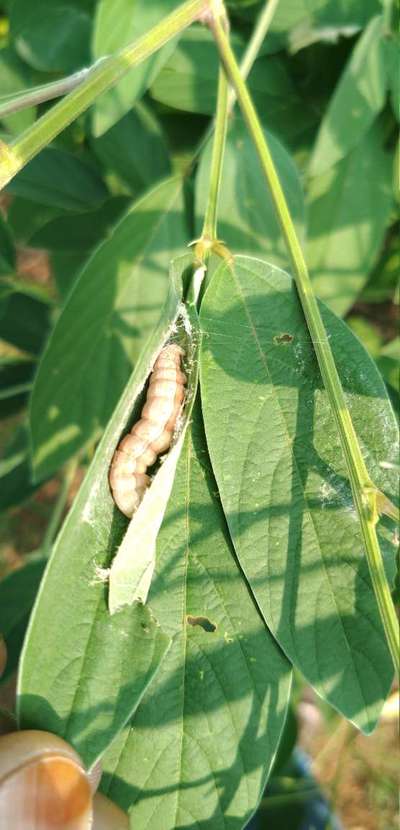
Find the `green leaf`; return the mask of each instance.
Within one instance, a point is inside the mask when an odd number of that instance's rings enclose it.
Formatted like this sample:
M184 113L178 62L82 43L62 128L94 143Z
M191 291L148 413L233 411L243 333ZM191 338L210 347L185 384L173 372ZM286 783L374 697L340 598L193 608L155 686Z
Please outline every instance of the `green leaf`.
M108 239L97 249L80 274L58 320L39 367L31 402L31 422L34 472L37 478L48 476L85 442L93 439L97 431L105 425L147 337L156 323L168 290L168 265L171 258L184 248L187 241L183 218L182 181L175 178L166 181L143 197L117 225Z
M384 136L380 125L376 124L348 156L324 174L313 179L310 184L307 196L308 210L306 257L312 278L315 292L337 313L342 315L351 307L365 284L379 254L389 222L393 202L392 187L392 156L384 149Z
M156 182L170 173L170 166L168 152L164 136L159 123L151 111L142 104L137 104L135 108L126 115L104 134L92 141L92 148L106 169L116 173L123 182L128 185L133 194L137 195Z
M156 562L156 542L170 496L186 432L190 419L197 390L200 337L197 311L194 303L187 303L179 321L182 329L178 341L185 351L184 368L187 379L185 405L179 424L179 435L172 445L167 456L152 478L151 486L147 491L129 523L126 533L111 566L109 577L109 606L111 614L124 605L131 604L135 601L146 602L152 580ZM194 254L190 253L173 261L171 265L171 277L175 282L180 280L186 269L192 270Z
M64 213L63 209L40 204L29 199L23 199L18 196L14 196L9 206L7 214L7 221L16 240L20 243L28 243L34 234L42 228L47 223L54 218Z
M294 283L287 274L260 260L237 257L233 271L222 265L214 276L202 303L201 324L204 334L201 361L201 390L208 446L225 514L238 557L266 623L287 655L322 697L367 733L373 728L392 681L393 668L370 579L336 424L324 389ZM322 305L321 310L366 464L377 487L396 499L396 475L391 463L396 460L397 426L383 383L370 357L344 324ZM382 544L391 578L394 570L394 545L389 528L382 524Z
M257 110L267 129L272 132L285 143L297 150L302 141L305 133L307 138L310 130L314 131L318 121L318 112L312 95L308 100L304 94L304 86L300 94L288 69L288 64L279 56L266 56L258 59L255 63L248 79L248 86Z
M35 286L26 281L3 278L0 282L1 295L0 300L0 314L1 338L21 350L35 355L40 351L49 331L51 304L45 294L40 292L40 288L35 291Z
M272 772L273 778L283 771L292 756L299 738L299 726L297 718L297 714L292 701L288 708L284 727L279 746L278 752L274 764Z
M0 581L0 632L5 641L7 649L7 661L5 670L1 677L1 682L7 681L17 668L24 637L30 615L47 560L40 556L35 556L22 567L12 572Z
M383 37L383 20L381 15L373 18L357 42L349 61L345 68L320 126L310 163L309 171L312 176L320 175L346 156L358 145L383 107L386 93L385 48Z
M390 93L392 107L398 121L400 121L400 79L399 62L400 40L399 34L396 36L389 37L384 40L385 60L387 79L387 83Z
M400 354L400 337L396 337L382 348L379 356L377 360L378 367L386 382L400 395L400 378L399 374Z
M285 4L279 4L272 21L270 31L275 32L287 31L301 24L313 23L327 26L350 25L365 26L371 16L380 12L382 8L380 0L286 0Z
M363 316L351 312L346 318L346 323L362 343L370 355L376 359L380 352L382 346L383 340L382 336L376 326L375 326Z
M157 76L150 89L151 96L160 103L180 111L214 115L216 104L218 69L218 54L210 29L195 26L183 33L177 47ZM263 56L256 61L248 80L248 86L257 108L266 117L268 128L291 138L295 136L311 123L315 123L315 114L297 91L281 57L275 56ZM235 35L231 39L234 50L239 60L243 52L243 40Z
M35 366L31 360L18 356L0 356L0 417L3 418L18 412L25 404L29 393L32 387L32 378Z
M141 393L156 355L169 336L179 313L182 287L177 280L171 279L167 298L159 321L106 429L81 488L54 547L31 620L20 667L18 707L20 724L24 727L49 730L63 737L75 747L88 767L96 761L128 720L153 677L170 643L170 638L162 632L149 609L139 604L127 606L112 616L108 614L106 589L107 569L123 537L128 522L115 506L108 483L108 474L112 456L122 434L132 422L132 410L141 403Z
M29 435L26 426L22 425L15 431L11 441L7 445L0 461L0 511L19 504L29 497L35 490L38 486L31 482L31 472L29 458L30 453L29 442Z
M260 798L277 750L286 712L290 683L289 665L262 620L246 586L232 549L208 458L203 429L197 405L193 424L187 436L178 465L174 487L157 543L156 577L150 590L149 605L173 640L173 645L155 680L136 713L130 727L117 739L104 760L103 787L112 799L131 812L132 826L162 830L169 828L209 827L215 830L238 830L247 823Z
M1 94L0 99L8 97L12 94L30 86L31 84L27 68L11 48L3 48L0 53ZM36 107L31 107L24 110L1 119L2 123L7 130L14 135L20 133L28 127L35 121Z
M257 156L251 139L243 122L238 119L233 122L229 131L224 159L218 210L218 235L233 252L266 255L278 264L288 264L288 258L273 204L262 176ZM302 190L297 170L288 153L281 144L273 135L266 133L269 146L299 234L303 233L304 207ZM209 143L202 155L196 180L196 220L197 234L201 231L208 194L211 157L211 144Z
M382 252L373 269L359 299L363 302L380 304L388 301L393 301L396 293L396 288L399 284L398 276L400 272L400 223L395 223L389 229L384 241Z
M68 152L54 148L46 148L23 168L7 186L7 191L13 195L52 207L64 210L81 211L93 209L105 201L108 195L106 187L95 169Z
M91 21L89 14L82 8L80 3L69 0L49 0L35 0L35 4L28 0L14 0L11 11L10 21L11 35L16 49L21 58L34 68L43 71L70 72L90 63L90 43Z
M110 234L113 227L129 207L130 199L126 196L116 196L108 200L94 211L77 214L69 214L56 217L48 222L35 233L29 240L30 247L33 247L72 254L76 252L87 253Z
M150 89L151 96L156 100L170 107L180 110L197 113L213 114L215 110L217 91L218 69L219 64L218 53L210 30L203 26L199 25L192 27L183 33L177 46L158 74ZM232 42L236 55L240 55L243 51L242 41L236 37L232 37Z
M0 214L0 275L5 274L9 274L15 269L16 258L15 247L12 233L10 227L1 213Z
M64 614L63 627L56 628L53 637L37 638L36 631L42 620L34 612L33 621L28 630L28 647L23 651L20 670L18 710L20 728L50 731L62 737L74 747L88 768L95 764L128 720L156 673L162 660L170 645L170 641L146 607L137 604L111 617L107 614L105 601L98 591L91 590L93 601L80 608L84 614L78 622L80 644L76 642L74 608L78 605L75 597L72 610L64 593L64 587L59 583L56 606L60 605L60 594L63 598ZM68 646L68 653L61 659L51 661L64 676L54 673L49 665L49 652L54 656L63 649L63 644ZM54 605L46 594L47 606L53 628L54 624ZM42 590L47 588L48 582L45 576ZM86 584L86 593L92 589Z
M61 301L65 301L69 295L73 285L77 280L87 260L88 256L87 251L57 252L59 251L50 252L50 260L51 268Z
M93 39L93 56L97 59L112 54L137 39L151 28L176 7L176 0L104 0L98 0ZM139 66L130 71L114 88L101 96L94 106L93 125L94 135L98 136L107 131L128 112L151 84L159 71L175 47L175 40L169 43Z

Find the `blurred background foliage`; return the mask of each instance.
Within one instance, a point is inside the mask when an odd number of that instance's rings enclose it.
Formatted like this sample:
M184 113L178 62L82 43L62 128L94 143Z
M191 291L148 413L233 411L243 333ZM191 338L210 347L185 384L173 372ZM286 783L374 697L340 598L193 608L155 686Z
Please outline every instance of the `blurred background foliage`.
M3 688L7 700L32 603L52 540L78 486L97 437L116 402L165 296L167 261L199 233L205 204L211 148L203 140L215 107L218 60L209 30L196 25L124 78L18 174L0 198L0 535L0 628L7 641L10 658ZM398 12L389 0L282 0L249 77L249 87L267 134L297 228L302 239L317 294L349 323L378 365L396 408L399 402L398 282L400 259L398 165L398 130L400 91ZM275 775L252 828L338 827L315 783L315 774L349 830L391 830L397 826L394 737L390 706L374 737L366 739L324 707L298 682ZM22 89L44 84L81 69L135 39L179 4L171 0L0 0L0 103ZM260 175L257 158L236 109L229 128L220 204L220 236L233 251L263 257L290 268L270 202ZM247 0L229 3L232 42L239 59L264 4ZM2 139L18 135L52 104L48 103L4 117L0 122ZM310 770L296 743L314 759Z

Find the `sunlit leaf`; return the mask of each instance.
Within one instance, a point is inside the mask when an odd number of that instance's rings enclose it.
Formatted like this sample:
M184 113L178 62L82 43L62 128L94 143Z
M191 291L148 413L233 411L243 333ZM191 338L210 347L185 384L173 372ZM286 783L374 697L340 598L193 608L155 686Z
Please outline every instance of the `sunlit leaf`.
M372 730L392 681L393 668L370 579L336 424L322 382L294 284L287 274L260 260L238 257L233 270L222 265L214 276L202 303L201 324L204 333L201 366L201 392L208 446L225 514L238 557L265 621L288 656L323 698L366 732ZM325 307L321 309L368 470L376 485L396 499L397 425L383 383L371 359L349 329ZM394 570L393 530L382 526L382 544L391 578Z
M365 25L371 16L380 13L382 8L380 0L335 0L334 2L325 0L286 0L284 4L279 4L271 24L271 32L277 32L288 31L294 27L309 22L326 26L345 25L357 25L361 27Z
M97 6L92 46L94 58L98 59L114 53L123 47L136 40L176 7L176 0L104 0L99 0ZM94 134L98 136L108 130L127 113L151 84L160 69L175 47L175 42L171 41L140 65L129 72L114 88L102 95L94 105L93 126Z
M210 30L196 25L183 33L177 47L157 76L150 89L151 97L163 104L181 111L208 114L215 113L219 59L215 44ZM315 113L298 93L285 64L281 56L267 55L261 50L262 54L257 59L248 78L248 87L261 116L266 122L269 129L291 139L315 121ZM244 41L233 32L231 43L238 60L244 52Z
M390 219L393 201L392 188L392 159L384 147L382 125L376 124L353 151L344 159L325 173L311 180L307 195L308 213L306 256L316 293L338 314L344 314L353 304L366 282L379 254Z
M7 96L31 86L28 69L11 48L2 48L0 52L0 70L1 78L0 97ZM17 134L31 125L35 121L36 109L34 106L0 119L7 130L13 134Z
M186 388L185 405L179 420L179 433L172 445L167 456L153 477L150 487L133 515L121 544L111 566L109 578L109 607L112 614L124 605L137 601L146 602L152 581L156 562L156 547L157 539L171 493L177 468L190 418L197 389L198 377L198 356L201 339L199 329L197 312L193 304L186 304L184 315L180 320L178 341L184 352L183 360L186 377ZM171 267L178 277L184 272L186 267L191 267L193 262L192 253L175 260Z
M110 461L121 435L132 421L132 409L143 387L155 356L168 337L179 313L182 290L179 279L171 279L168 296L158 323L112 416L81 488L54 547L31 620L19 674L19 721L24 727L44 729L56 733L72 743L88 766L94 763L120 731L138 704L170 644L170 637L162 632L148 607L135 603L110 616L107 605L107 569L122 539L127 521L114 504L108 481Z
M126 183L135 196L170 173L170 166L167 148L164 136L159 123L150 110L140 103L102 135L91 142L94 152L106 169L117 173L122 182Z
M31 401L31 422L34 470L38 479L48 475L105 425L128 378L132 367L157 320L168 290L168 263L173 256L184 250L187 240L184 224L181 180L173 179L165 182L142 198L116 226L113 232L89 260L77 280L53 332L39 367Z
M386 89L385 52L383 36L383 18L379 16L373 18L357 42L351 57L342 74L321 124L310 163L310 174L314 176L322 174L343 158L357 146L384 105Z
M259 800L276 754L287 707L290 674L289 665L263 622L246 586L231 546L210 466L198 406L179 461L172 494L158 539L156 573L148 601L163 627L173 638L173 645L128 729L116 741L104 760L103 787L111 798L130 811L132 826L152 829L208 827L218 830L238 830L246 824Z
M218 235L234 253L262 254L279 264L288 264L288 258L273 204L262 175L258 158L251 139L242 121L237 118L230 127L224 159L221 186L218 207ZM296 168L288 153L280 142L271 133L266 135L292 215L301 236L303 231L304 207L302 188ZM208 194L211 157L211 144L209 143L202 155L196 181L196 206L197 234L201 231Z

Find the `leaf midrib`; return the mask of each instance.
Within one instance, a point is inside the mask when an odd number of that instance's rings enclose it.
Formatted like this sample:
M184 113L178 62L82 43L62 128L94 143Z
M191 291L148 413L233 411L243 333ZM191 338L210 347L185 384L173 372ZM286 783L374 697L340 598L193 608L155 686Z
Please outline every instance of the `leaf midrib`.
M281 419L284 426L288 441L287 446L293 459L304 500L305 505L309 519L313 529L325 574L326 578L326 582L329 587L333 602L343 635L343 639L349 653L353 670L353 676L355 677L366 712L369 707L367 706L364 693L359 680L352 656L352 652L344 626L338 608L335 596L327 570L321 548L320 542L315 524L308 502L302 480L300 474L296 457L291 448L291 441L287 423L274 385L269 370L261 345L259 341L257 332L255 328L238 278L235 271L232 275L235 281L239 298L241 300L245 314L249 322L260 357L271 385ZM240 262L240 268L248 273L253 279L258 277L248 268ZM243 470L241 470L241 484L243 480ZM242 493L243 489L241 485L239 493ZM232 537L233 544L236 548L234 538ZM240 518L240 508L238 514Z

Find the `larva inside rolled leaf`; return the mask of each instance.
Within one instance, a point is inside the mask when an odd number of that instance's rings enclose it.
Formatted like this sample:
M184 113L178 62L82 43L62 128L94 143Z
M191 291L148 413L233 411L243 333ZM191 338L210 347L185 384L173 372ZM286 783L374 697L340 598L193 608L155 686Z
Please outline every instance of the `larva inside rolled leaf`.
M154 464L159 454L167 451L170 447L178 416L184 400L186 377L181 368L181 361L185 351L176 344L169 344L161 350L156 360L151 374L145 403L140 419L132 428L129 434L122 439L113 456L109 476L110 487L116 505L127 517L131 518L151 481L146 472L147 468Z

